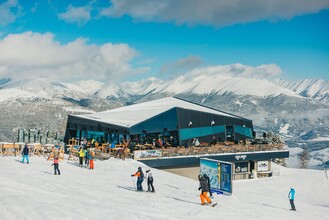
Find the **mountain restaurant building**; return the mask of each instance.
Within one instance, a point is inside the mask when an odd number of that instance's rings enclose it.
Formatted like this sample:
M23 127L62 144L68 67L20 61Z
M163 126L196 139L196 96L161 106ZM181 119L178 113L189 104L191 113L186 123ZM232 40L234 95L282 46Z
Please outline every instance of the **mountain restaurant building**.
M252 121L248 119L190 102L174 97L169 97L101 112L87 115L69 115L68 118L65 136L65 143L72 139L79 140L89 140L93 139L98 141L117 145L121 144L123 138L132 140L130 141L135 147L133 153L133 158L151 167L163 169L190 167L194 167L199 165L200 158L207 158L217 160L225 161L233 163L233 179L246 179L254 177L264 177L272 175L271 166L271 160L278 158L285 158L289 157L289 151L282 148L283 144L248 144L253 137L254 133ZM153 147L147 149L135 148L138 146L153 146L151 143L157 139L166 140L170 147L162 148ZM201 143L203 147L189 147L193 139L198 139ZM212 143L209 147L208 143Z
M122 138L129 139L136 143L151 143L159 138L165 139L173 146L181 146L192 141L195 137L201 142L211 142L236 141L249 139L253 139L253 125L251 120L231 114L220 111L216 109L197 104L174 97L169 97L142 103L136 104L92 114L80 115L69 115L67 123L64 141L68 144L68 140L73 138L81 140L85 139L89 140L93 139L99 142L112 143L114 142L118 144L121 142Z

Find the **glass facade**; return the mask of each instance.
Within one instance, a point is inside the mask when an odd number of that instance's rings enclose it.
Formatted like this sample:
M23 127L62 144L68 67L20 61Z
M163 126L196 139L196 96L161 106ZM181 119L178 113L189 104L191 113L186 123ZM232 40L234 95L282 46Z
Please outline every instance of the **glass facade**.
M131 127L130 130L130 134L132 135L136 134L151 133L167 132L170 131L177 130L177 113L175 108L174 108L147 120L140 123Z
M199 137L205 136L212 135L220 133L224 133L225 129L225 126L210 126L208 127L189 128L181 129L179 130L180 138L181 142L182 141L194 138Z
M253 138L252 131L252 129L247 127L239 126L235 126L234 128L236 133L238 133L244 136L251 138Z
M239 173L248 172L248 162L236 162L235 165L235 173Z
M166 140L170 139L173 145L181 145L194 138L198 138L200 142L225 141L245 140L247 138L253 138L253 132L252 121L242 118L224 116L182 108L175 107L129 127L124 126L120 126L91 119L85 119L69 115L65 136L66 143L71 138L85 139L92 140L103 141L111 143L114 142L119 143L124 138L130 138L136 143L152 142L160 138Z

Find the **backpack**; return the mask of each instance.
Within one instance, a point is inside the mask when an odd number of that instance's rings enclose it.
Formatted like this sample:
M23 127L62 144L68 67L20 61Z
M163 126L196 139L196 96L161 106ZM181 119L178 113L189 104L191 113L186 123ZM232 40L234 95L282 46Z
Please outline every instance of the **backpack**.
M142 170L140 170L140 177L143 178L144 178L144 174Z

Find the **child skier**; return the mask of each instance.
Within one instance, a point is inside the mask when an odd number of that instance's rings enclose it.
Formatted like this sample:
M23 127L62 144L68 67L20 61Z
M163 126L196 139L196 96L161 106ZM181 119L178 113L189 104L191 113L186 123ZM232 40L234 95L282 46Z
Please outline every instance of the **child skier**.
M58 161L58 156L54 156L54 163L51 165L54 166L54 175L57 175L57 171L58 171L58 175L60 175L60 173Z
M204 205L205 204L205 200L209 203L207 204L211 204L212 202L208 196L207 195L208 191L209 193L209 188L208 184L203 175L200 174L198 177L200 185L199 188L199 190L201 190L200 198L201 200L201 205Z
M147 180L148 188L148 192L155 192L153 184L153 176L150 170L146 170Z
M143 191L142 184L142 183L144 179L144 174L141 167L138 167L138 171L134 174L130 175L133 177L133 176L137 176L137 191Z
M28 159L29 154L29 150L27 146L28 145L25 145L22 152L22 162L23 164L26 157L27 163L28 165L29 163L29 157Z
M88 169L89 163L89 153L87 149L84 151L84 152L85 165Z
M94 152L95 151L91 150L88 155L89 165L90 165L90 169L94 169Z

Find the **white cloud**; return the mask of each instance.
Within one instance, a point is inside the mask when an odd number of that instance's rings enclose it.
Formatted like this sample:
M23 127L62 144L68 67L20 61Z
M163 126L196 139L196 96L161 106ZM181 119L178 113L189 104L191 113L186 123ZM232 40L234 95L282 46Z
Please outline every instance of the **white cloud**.
M60 19L64 20L69 23L76 23L81 26L88 22L91 18L91 7L89 6L78 7L74 7L70 5L69 7L68 5L67 11L58 15Z
M179 25L183 24L194 25L208 25L218 27L239 23L247 23L261 20L284 19L289 19L298 15L317 12L321 10L329 8L329 0L318 0L314 1L306 0L247 0L196 0L162 0L161 2L152 0L111 0L112 5L108 8L104 8L100 14L104 16L115 17L120 17L124 15L129 15L136 20L145 21L174 22Z
M0 26L5 26L15 21L17 17L18 17L20 12L20 8L16 0L9 0L0 4Z
M21 34L11 34L0 40L0 76L16 78L33 78L44 77L55 80L65 81L80 79L92 79L105 81L114 80L148 70L144 68L135 69L130 66L129 62L137 55L137 51L125 44L116 44L108 43L98 46L99 45L88 44L86 39L77 39L71 42L64 44L54 40L54 36L50 33L43 34L30 32L26 32Z
M237 63L235 64L222 65L214 66L210 66L202 68L195 69L193 70L188 73L191 77L195 77L199 75L204 74L211 75L218 74L235 77L250 78L255 78L262 79L272 77L279 76L282 72L281 68L275 64L264 64L257 66L249 66Z

